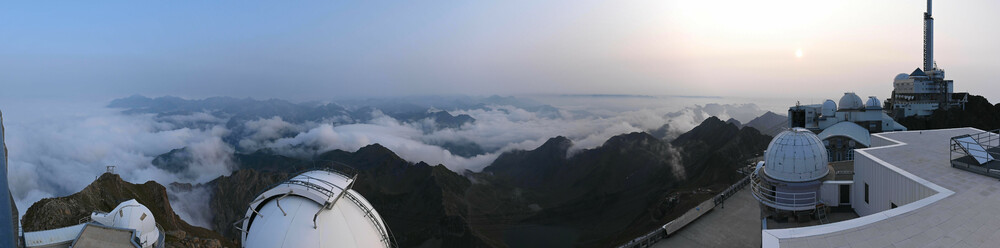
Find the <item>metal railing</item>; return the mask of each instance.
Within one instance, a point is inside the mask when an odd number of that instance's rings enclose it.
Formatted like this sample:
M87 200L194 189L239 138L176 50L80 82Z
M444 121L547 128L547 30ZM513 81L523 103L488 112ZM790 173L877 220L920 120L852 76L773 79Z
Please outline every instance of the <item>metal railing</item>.
M302 169L296 172L288 174L293 176L291 176L278 182L265 187L257 192L254 196L259 196L265 192L276 187L286 183L291 180L307 172L319 170L328 172L336 174L344 177L345 178L350 179L359 174L357 170L350 166L340 162L328 160L319 160L330 162L341 165L341 169L337 169L321 167L317 167L314 160L314 166L311 168ZM264 199L256 199L250 203L253 203Z
M164 230L160 224L156 223L155 225L156 227L159 232L159 236L156 242L154 245L155 248L164 248L165 244L165 236L167 235L164 231Z
M344 196L351 201L365 212L364 218L365 216L375 227L381 237L381 242L387 246L385 247L394 247L395 241L388 228L378 219L376 219L373 213L376 213L374 209L368 207L367 201L362 202L362 200L355 197L351 194L349 192L345 192Z
M763 182L761 178L757 175L759 173L753 173L751 176L751 189L754 197L763 204L780 209L797 211L804 210L814 209L818 201L816 192L786 192L771 190L767 184Z
M336 188L341 190L341 194L363 210L367 219L373 224L381 237L381 242L388 247L395 247L395 240L389 229L378 219L374 215L375 210L367 206L367 202L355 197L345 189L330 182L322 179L304 175L306 173L312 171L319 170L336 174L352 181L357 179L358 172L354 168L340 162L325 160L321 160L339 164L346 172L336 169L315 166L295 173L287 179L271 185L256 193L258 197L265 192L281 185L287 184L300 185L312 190L315 190L331 199L338 196L328 189L323 187L319 183ZM249 231L238 227L250 218L248 216L236 221L232 224L234 228L245 234ZM303 175L306 180L295 179ZM252 203L265 199L256 199Z
M714 197L714 201L715 205L719 206L723 206L725 200L734 195L740 190L750 183L750 176L744 176L744 177L729 187L721 193ZM745 167L740 169L740 173L746 175L748 174L752 175L752 170L747 170L750 167ZM751 171L747 173L746 171Z
M966 156L970 156L977 160L987 161L1000 158L1000 153L990 151L990 150L1000 146L1000 129L992 130L974 134L957 136L951 138L950 149L950 160L954 161L956 159ZM971 138L976 142L970 142L965 138Z

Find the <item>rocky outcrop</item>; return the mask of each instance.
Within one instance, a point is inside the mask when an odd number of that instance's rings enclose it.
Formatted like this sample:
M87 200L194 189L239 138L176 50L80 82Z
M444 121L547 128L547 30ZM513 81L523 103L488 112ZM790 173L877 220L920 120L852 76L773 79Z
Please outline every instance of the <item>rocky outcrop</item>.
M117 174L105 173L92 183L79 192L68 196L42 199L31 206L26 212L22 221L22 226L26 232L52 229L79 224L81 220L87 218L94 211L111 211L120 203L131 199L135 199L150 209L157 223L167 232L183 231L188 239L198 238L198 242L185 242L181 239L167 238L165 242L173 247L207 247L199 245L208 244L219 244L214 247L236 247L233 243L214 232L203 228L190 225L178 217L174 212L171 207L165 187L153 181L149 181L143 184L132 184L121 179Z

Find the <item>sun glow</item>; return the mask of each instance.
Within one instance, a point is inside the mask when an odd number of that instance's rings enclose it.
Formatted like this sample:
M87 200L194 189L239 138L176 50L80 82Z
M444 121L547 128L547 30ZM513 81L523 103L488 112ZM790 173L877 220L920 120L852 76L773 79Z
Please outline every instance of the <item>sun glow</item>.
M795 53L795 57L798 58L802 58L803 56L803 52L801 48L797 49L796 49Z

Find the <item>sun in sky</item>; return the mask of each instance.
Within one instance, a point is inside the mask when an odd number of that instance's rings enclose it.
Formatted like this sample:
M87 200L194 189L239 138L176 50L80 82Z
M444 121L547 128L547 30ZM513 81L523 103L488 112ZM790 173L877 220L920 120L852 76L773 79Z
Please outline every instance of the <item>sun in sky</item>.
M799 49L796 49L795 53L795 57L798 58L804 57L803 56L803 52L801 48L797 48Z

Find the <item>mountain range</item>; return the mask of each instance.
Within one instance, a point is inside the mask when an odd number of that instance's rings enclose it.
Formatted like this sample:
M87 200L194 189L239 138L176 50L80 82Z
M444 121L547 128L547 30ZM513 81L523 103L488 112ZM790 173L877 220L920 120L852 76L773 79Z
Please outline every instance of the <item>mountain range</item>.
M163 186L151 181L141 185L130 185L114 175L104 175L81 192L70 196L41 200L29 209L24 219L27 231L70 225L91 210L107 210L127 198L135 198L147 205L154 205L158 220L167 220L166 229L183 231L194 236L218 239L224 247L238 242L238 233L231 224L244 216L249 201L266 188L304 170L320 167L356 171L359 176L354 187L380 212L400 247L603 247L616 245L636 237L679 216L687 209L713 196L740 178L736 170L765 149L770 137L752 128L741 128L713 117L669 142L643 132L629 133L612 137L599 147L570 152L573 141L563 137L552 137L537 149L509 151L503 154L481 172L456 173L440 165L408 162L380 144L368 145L354 152L336 150L323 153L309 159L288 157L266 150L235 154L238 170L202 185L176 184L169 186L178 188L209 187L212 193L209 204L214 217L210 231L188 225L171 211ZM184 166L184 160L162 161L162 165ZM182 151L174 150L162 157L170 157Z

